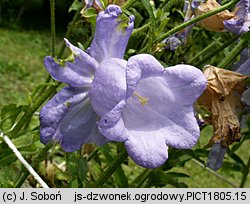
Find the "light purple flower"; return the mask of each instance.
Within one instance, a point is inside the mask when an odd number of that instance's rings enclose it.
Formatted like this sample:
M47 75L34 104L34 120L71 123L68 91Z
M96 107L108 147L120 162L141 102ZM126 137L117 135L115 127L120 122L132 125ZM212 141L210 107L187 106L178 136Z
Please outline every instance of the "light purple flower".
M101 118L98 124L99 129L102 134L110 140L124 142L126 149L133 160L139 165L149 168L154 168L163 164L168 159L168 146L184 149L193 147L197 141L200 133L198 124L194 115L193 104L205 89L206 85L206 79L202 72L193 66L185 65L178 65L164 69L160 63L152 56L147 54L141 54L129 58L128 62L120 59L112 59L112 63L109 61L104 61L100 64L100 68L96 72L95 77L91 85L90 96L92 107Z
M122 60L130 35L133 29L134 16L127 17L122 16L122 12L119 6L109 5L106 10L99 13L97 18L96 29L93 41L90 47L85 52L74 46L66 39L65 40L67 46L71 52L71 56L65 60L56 60L49 56L44 59L44 63L47 70L54 79L69 85L56 94L42 109L40 113L40 126L41 140L44 144L48 143L51 139L59 141L63 149L68 152L77 150L81 148L82 144L87 143L93 143L101 145L108 141L108 140L99 133L96 123L99 119L98 116L92 108L89 98L89 89L95 75L95 73L100 67L103 61L112 63L113 58Z
M225 30L229 30L228 31L238 35L240 35L249 31L250 21L249 4L249 0L242 0L238 2L235 7L235 17L231 19L227 20L226 20L222 23L224 23Z
M207 163L206 162L207 167L208 167L216 171L217 170L222 167L224 156L227 150L227 148L221 146L220 143L214 143L209 153Z
M169 37L166 39L166 49L171 49L169 50L174 51L183 43L178 39L180 38L176 37L174 35Z

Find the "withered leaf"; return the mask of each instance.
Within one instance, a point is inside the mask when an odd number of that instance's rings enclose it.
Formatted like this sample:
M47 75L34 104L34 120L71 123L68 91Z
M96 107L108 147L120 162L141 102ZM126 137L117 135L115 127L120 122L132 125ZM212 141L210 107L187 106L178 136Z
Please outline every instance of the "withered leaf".
M198 25L212 31L220 32L224 31L224 26L223 22L224 20L228 20L235 17L235 13L234 12L230 12L227 10L225 10L221 12L209 17L202 20L198 23ZM221 7L221 5L215 0L209 0L205 2L200 4L200 5L195 11L195 16L198 16Z
M226 148L232 143L240 140L240 126L239 121L237 117L239 113L244 107L241 99L242 93L246 90L246 86L244 82L248 77L235 72L207 65L204 70L204 74L208 81L207 87L206 89L198 100L198 105L205 106L212 114L210 118L204 119L209 123L211 123L214 129L214 134L207 146L209 147L215 143L220 143L222 147Z

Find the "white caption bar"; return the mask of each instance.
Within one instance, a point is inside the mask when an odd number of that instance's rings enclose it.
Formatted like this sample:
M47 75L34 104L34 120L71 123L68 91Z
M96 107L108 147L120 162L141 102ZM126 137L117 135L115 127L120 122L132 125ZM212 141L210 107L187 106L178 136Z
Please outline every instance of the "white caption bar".
M141 189L129 188L124 189L118 188L100 188L96 189L90 188L84 189L77 189L71 188L67 189L63 188L45 189L22 189L0 188L0 204L5 203L29 204L30 203L58 204L65 203L87 204L96 203L108 204L113 203L129 203L131 204L148 203L152 204L157 203L176 203L191 204L200 203L203 201L217 203L250 203L250 189L248 188L243 189L231 188L220 188L216 189L212 188L191 188L187 189L167 188L139 188Z

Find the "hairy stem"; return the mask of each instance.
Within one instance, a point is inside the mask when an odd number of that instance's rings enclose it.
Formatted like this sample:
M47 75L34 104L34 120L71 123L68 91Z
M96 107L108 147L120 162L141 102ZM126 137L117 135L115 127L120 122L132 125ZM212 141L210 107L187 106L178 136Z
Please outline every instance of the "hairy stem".
M55 18L55 0L50 0L50 11L51 19L50 17L51 25L51 56L54 57L55 57L55 51L56 37L56 33Z
M233 61L242 51L247 45L247 41L245 39L241 39L239 43L235 46L229 54L225 56L225 57L222 61L222 62L218 64L218 67L228 69L228 67Z
M177 26L166 33L155 40L155 43L159 43L160 42L166 38L179 31L201 20L209 17L227 9L233 6L240 1L238 0L233 0L228 3L220 7L219 8L201 15L194 18L189 21L183 23L178 26Z

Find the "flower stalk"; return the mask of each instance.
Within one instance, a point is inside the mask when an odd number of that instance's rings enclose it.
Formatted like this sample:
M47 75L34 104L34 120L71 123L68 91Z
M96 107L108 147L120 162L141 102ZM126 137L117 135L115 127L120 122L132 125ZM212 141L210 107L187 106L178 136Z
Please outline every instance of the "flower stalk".
M110 177L123 162L127 159L128 155L126 149L123 147L117 157L107 168L98 180L92 185L90 186L95 187L102 187L103 185Z
M225 57L222 61L222 62L218 64L218 68L219 67L223 68L228 69L228 67L233 61L242 51L246 46L247 48L247 41L245 39L241 39L239 43L235 46L229 54L225 56Z
M50 0L50 11L51 19L50 17L51 25L51 54L54 58L55 54L55 50L56 38L56 33L55 18L55 0Z

